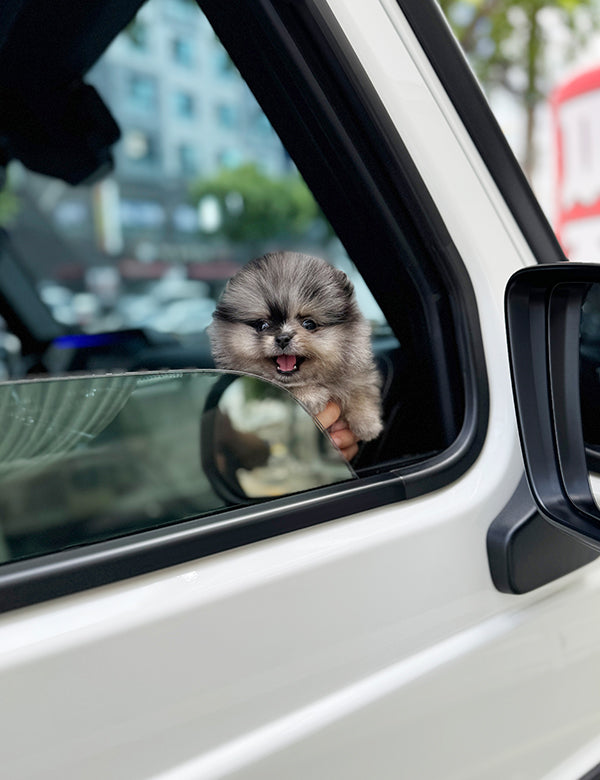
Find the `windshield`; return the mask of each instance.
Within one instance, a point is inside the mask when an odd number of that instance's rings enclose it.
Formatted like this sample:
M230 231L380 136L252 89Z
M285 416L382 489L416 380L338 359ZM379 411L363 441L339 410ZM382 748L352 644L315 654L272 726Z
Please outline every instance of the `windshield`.
M224 508L292 493L353 478L353 472L334 445L308 413L286 391L256 378L228 372L188 371L22 381L0 384L0 424L3 434L0 444L0 562L6 562L208 515Z

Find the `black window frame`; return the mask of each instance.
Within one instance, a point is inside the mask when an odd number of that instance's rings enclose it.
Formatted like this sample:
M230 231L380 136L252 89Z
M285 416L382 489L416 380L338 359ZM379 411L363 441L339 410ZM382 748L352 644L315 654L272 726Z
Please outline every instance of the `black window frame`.
M0 567L0 612L178 564L298 529L431 492L458 479L476 460L486 435L489 407L487 377L475 295L467 272L434 203L383 105L328 7L321 1L241 0L233 5L217 0L199 0L200 5L295 162L394 329L403 333L403 347L413 360L412 375L425 378L422 403L439 415L431 444L432 457L420 456L413 463L391 459L361 471L359 480L216 513L211 525L203 518ZM419 309L398 306L398 290L409 289L421 299ZM372 263L373 256L391 258L384 264ZM456 46L452 56L461 56Z

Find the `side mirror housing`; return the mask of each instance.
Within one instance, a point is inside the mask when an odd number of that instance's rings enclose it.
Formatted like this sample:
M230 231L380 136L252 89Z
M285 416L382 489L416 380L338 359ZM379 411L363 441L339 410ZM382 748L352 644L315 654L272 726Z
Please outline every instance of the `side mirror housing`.
M582 312L585 299L594 284L600 284L600 265L563 263L555 265L541 265L520 270L508 282L505 298L507 333L514 395L521 443L529 488L541 515L550 522L596 550L600 550L600 511L591 490L582 422L580 352Z

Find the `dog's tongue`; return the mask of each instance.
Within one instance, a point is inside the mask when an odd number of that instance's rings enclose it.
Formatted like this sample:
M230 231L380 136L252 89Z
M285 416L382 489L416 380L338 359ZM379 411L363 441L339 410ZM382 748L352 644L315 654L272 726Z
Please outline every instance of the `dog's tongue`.
M293 371L296 365L296 355L280 354L276 359L277 364L280 370L284 372L289 372Z

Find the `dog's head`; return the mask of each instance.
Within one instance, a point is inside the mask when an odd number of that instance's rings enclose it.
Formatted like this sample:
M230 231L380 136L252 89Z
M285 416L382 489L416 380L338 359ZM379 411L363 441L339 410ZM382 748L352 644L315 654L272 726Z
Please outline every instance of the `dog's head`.
M279 252L265 255L249 263L230 279L215 311L209 331L214 359L217 367L257 374L290 387L316 382L330 384L347 370L366 324L356 305L353 287L346 274L317 258L292 252Z

